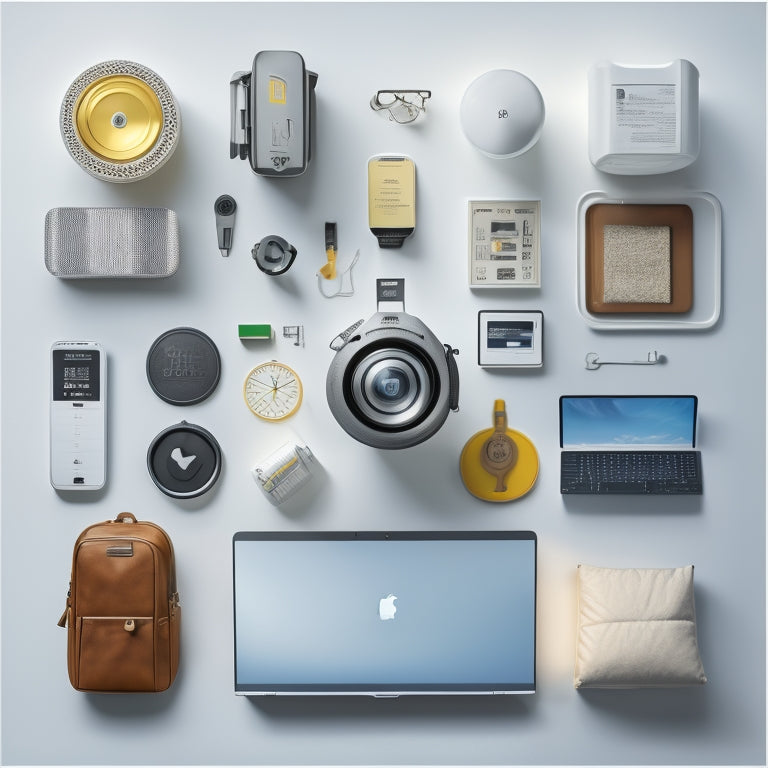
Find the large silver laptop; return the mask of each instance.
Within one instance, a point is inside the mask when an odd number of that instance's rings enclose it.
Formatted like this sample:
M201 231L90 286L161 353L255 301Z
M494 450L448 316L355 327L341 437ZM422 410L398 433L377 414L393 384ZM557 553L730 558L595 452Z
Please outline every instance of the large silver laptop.
M534 693L535 689L536 603L536 535L531 532L267 533L239 532L233 538L234 588L235 693L250 695L285 694L353 694L362 695Z

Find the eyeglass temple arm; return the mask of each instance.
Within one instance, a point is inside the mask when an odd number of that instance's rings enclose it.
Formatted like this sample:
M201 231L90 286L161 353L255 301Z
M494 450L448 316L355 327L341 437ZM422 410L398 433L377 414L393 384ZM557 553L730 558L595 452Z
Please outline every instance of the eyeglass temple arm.
M431 98L431 90L401 89L392 89L390 90L378 90L371 101L372 105L374 104L382 108L386 108L391 105L381 104L380 97L383 94L390 94L398 101L406 102L406 100L398 94L416 94L424 100Z

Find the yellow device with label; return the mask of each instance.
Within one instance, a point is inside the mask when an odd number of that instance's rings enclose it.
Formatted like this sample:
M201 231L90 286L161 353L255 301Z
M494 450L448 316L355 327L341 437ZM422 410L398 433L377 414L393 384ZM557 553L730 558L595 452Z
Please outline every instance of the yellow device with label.
M402 246L405 239L413 233L416 224L415 201L415 165L412 159L406 156L379 155L371 158L368 162L368 187L369 227L377 239L381 248L398 248Z
M507 502L524 496L532 489L537 479L539 467L538 455L534 445L526 435L508 427L505 400L498 399L494 402L493 427L479 431L466 442L460 457L460 473L466 489L477 498L491 502Z

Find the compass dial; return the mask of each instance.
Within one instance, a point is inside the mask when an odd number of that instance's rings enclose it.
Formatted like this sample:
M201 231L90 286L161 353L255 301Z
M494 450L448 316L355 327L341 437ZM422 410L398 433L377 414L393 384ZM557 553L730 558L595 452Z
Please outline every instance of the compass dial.
M303 391L301 382L296 373L288 366L275 361L270 361L255 367L246 378L243 391L246 404L256 416L269 421L279 421L288 417L297 411L301 403Z

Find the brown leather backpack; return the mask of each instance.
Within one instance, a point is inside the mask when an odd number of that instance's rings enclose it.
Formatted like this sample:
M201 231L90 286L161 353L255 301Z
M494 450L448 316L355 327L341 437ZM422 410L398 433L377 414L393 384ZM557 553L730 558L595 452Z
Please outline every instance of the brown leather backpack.
M89 526L79 536L74 547L70 585L66 610L58 625L68 627L68 667L70 682L76 690L91 692L160 692L170 687L178 670L181 611L176 584L174 552L170 538L158 525L138 520L131 513L120 513L116 519Z

